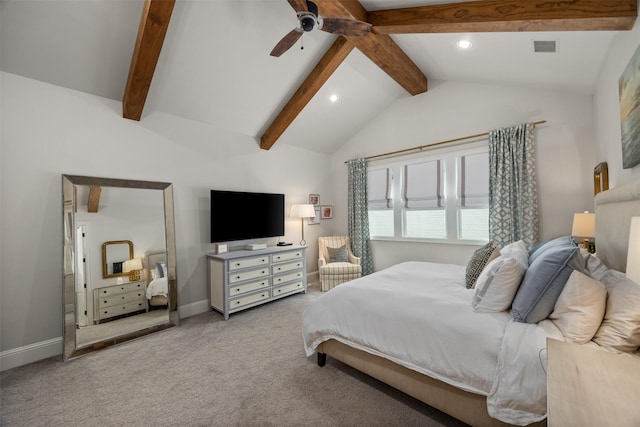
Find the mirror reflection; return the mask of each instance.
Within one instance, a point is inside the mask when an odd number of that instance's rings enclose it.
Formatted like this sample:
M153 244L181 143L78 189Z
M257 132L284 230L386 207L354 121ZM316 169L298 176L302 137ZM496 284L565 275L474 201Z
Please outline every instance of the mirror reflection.
M141 181L120 180L63 175L63 183L65 239L64 243L65 273L65 347L64 356L65 360L102 348L173 326L178 323L175 265L175 244L173 218L172 189L170 184ZM101 187L96 197L95 186Z
M122 241L111 241L103 243L102 248L102 264L103 278L105 278L128 275L128 272L123 270L125 261L134 259L133 244L130 240L124 240Z

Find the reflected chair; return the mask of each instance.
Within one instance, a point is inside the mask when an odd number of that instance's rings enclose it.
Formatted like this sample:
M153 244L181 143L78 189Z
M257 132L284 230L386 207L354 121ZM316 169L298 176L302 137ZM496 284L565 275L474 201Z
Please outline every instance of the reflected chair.
M350 239L346 236L331 236L327 237L318 237L319 253L318 267L322 291L327 291L342 283L361 277L362 273L360 262L360 258L353 255L350 245Z

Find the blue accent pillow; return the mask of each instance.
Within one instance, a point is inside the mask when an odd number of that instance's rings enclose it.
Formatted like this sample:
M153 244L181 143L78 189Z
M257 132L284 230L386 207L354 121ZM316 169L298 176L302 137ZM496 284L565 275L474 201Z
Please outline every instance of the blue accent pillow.
M514 320L523 323L536 323L547 318L552 312L556 302L571 274L575 268L581 270L578 259L571 263L577 253L579 259L579 251L578 246L562 244L554 247L547 248L536 257L527 270L512 304Z
M159 276L159 278L163 278L165 276L164 273L163 263L157 261L156 266Z
M563 236L556 238L547 240L540 243L532 248L529 252L529 264L533 263L536 259L546 251L552 248L565 245L572 246L576 247L577 246L571 236Z

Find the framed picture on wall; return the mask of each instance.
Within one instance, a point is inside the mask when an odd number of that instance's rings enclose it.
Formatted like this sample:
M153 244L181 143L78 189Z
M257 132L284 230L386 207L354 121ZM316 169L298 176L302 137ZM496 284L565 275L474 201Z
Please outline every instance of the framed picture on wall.
M317 194L310 194L309 197L309 204L311 204L315 206L318 206L320 203L320 196Z
M632 168L640 163L640 106L637 101L640 94L640 45L638 47L619 80L620 111L623 166L624 169Z
M321 218L324 219L332 219L332 205L326 205L321 207Z
M312 225L319 224L321 220L321 209L319 206L315 206L317 207L314 207L315 213L315 217L311 218L308 219L308 225Z

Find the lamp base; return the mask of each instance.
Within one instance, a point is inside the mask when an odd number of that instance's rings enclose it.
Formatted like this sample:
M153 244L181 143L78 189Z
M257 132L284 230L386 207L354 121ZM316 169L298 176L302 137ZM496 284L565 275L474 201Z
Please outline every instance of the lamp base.
M130 282L134 282L139 281L141 277L140 272L140 270L133 270L129 272L129 280Z

